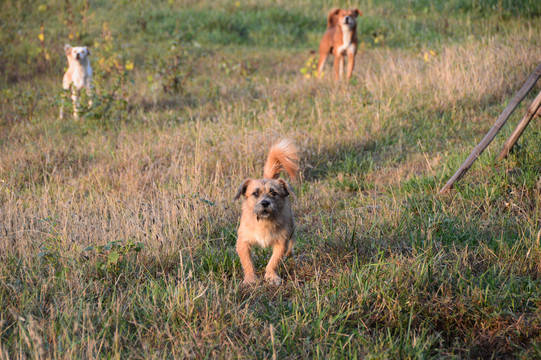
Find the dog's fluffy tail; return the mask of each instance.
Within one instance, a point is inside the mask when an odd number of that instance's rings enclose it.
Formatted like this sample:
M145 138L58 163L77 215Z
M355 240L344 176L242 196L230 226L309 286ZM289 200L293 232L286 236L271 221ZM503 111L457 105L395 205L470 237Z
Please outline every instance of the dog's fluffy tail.
M299 166L298 164L299 158L297 149L291 140L283 139L271 147L266 164L265 164L263 177L269 179L277 179L281 171L286 171L293 181L298 175Z

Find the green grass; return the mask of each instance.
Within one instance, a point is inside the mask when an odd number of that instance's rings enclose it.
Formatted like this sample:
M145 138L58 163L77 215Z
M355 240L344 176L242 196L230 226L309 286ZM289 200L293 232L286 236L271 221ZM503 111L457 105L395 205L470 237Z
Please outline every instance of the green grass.
M192 2L50 1L8 1L0 4L0 330L0 358L541 358L540 276L541 270L541 148L539 119L533 120L507 161L494 163L494 156L541 87L537 85L490 146L448 196L437 193L487 131L539 61L540 5L534 1L339 2L340 7L359 7L365 15L359 19L360 50L351 84L333 85L328 64L323 82L305 76L325 25L327 11L338 4L325 1ZM297 225L295 254L279 268L284 283L278 288L261 282L254 288L241 288L242 269L234 248L241 207L232 198L244 178L260 176L271 141L288 136L301 150L301 180L293 183L296 198L293 202ZM65 43L90 45L95 87L94 106L79 120L59 118L61 76L67 64L61 49ZM268 249L256 249L252 255L260 278L271 253ZM38 39L42 22L44 41Z

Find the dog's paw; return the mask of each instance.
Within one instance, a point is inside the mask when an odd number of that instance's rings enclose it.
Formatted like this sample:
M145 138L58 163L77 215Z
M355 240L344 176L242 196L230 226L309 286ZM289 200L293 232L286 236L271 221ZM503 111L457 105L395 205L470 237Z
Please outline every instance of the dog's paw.
M265 276L265 280L271 284L277 286L281 285L282 281L282 279L276 274L266 274Z
M242 283L241 284L242 286L253 285L257 282L257 278L255 277L245 277Z

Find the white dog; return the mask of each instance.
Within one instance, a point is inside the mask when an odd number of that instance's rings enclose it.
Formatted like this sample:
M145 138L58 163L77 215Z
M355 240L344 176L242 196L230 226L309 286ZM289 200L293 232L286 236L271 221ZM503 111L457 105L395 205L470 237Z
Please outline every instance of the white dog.
M63 78L63 90L71 90L71 96L73 103L73 112L74 118L78 118L79 108L79 100L80 90L85 87L89 98L91 95L91 83L92 71L89 59L90 52L86 46L80 47L73 47L66 44L64 48L68 60L69 66ZM60 113L60 118L63 119L63 106L61 106ZM92 101L89 99L89 106L92 106Z

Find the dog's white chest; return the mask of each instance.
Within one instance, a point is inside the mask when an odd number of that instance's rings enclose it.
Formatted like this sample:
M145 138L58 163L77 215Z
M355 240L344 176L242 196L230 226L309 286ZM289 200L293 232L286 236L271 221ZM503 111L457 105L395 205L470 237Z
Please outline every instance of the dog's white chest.
M85 64L87 65L80 65L75 67L73 72L72 75L72 79L71 79L74 86L77 90L79 90L83 87L89 85L91 74L92 76L92 71L89 63Z
M342 26L342 37L343 43L338 49L338 54L342 54L346 52L354 54L355 52L355 44L352 43L352 40L354 32L346 26Z
M268 247L273 244L274 240L273 233L271 232L266 229L257 232L253 235L255 235L255 239L258 245L262 247Z

